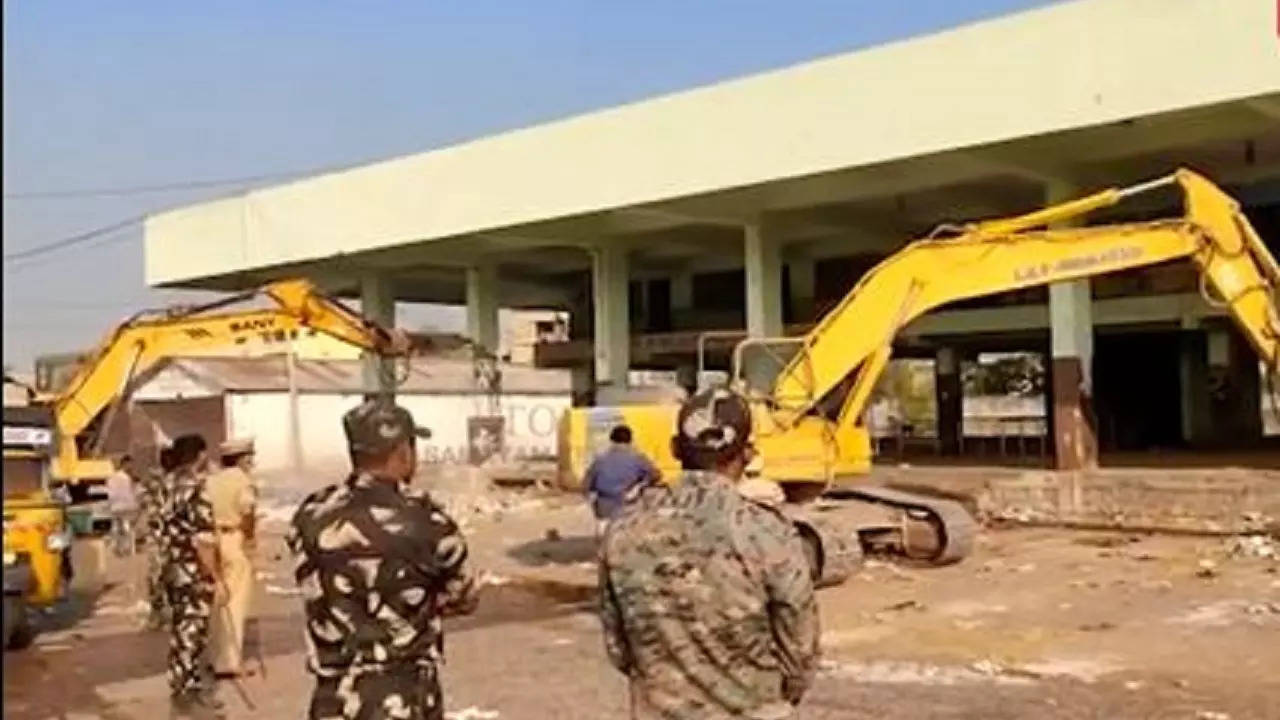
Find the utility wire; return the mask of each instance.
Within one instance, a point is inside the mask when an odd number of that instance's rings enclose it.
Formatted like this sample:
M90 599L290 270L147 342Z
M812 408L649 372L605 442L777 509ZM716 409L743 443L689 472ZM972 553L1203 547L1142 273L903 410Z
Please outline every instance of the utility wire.
M122 196L243 184L328 173L351 168L356 165L345 164L293 171L231 178L192 181L117 188L95 188L59 191L36 191L3 194L4 199L64 198ZM147 216L157 211L149 211L111 224L38 246L3 255L4 263L25 261L81 244L143 222ZM234 195L236 190L211 199L217 199ZM27 267L31 263L25 263L19 267ZM12 268L5 267L6 272Z
M145 219L147 215L137 215L111 224L74 235L42 245L10 253L4 254L3 259L5 263L21 261L26 260L77 245L140 223Z
M60 190L46 190L5 193L3 199L41 199L95 197L116 197L217 187L231 185L241 185L267 181L295 178L302 176L320 174L346 169L355 166L350 164L344 164L282 172L227 178L171 182L136 186L87 188Z

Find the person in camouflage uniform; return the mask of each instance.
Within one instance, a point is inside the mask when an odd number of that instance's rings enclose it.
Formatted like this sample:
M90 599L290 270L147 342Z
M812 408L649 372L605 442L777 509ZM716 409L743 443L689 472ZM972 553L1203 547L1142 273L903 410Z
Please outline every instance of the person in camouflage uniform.
M297 561L295 577L304 598L309 669L317 678L309 709L309 718L439 720L445 716L437 667L443 658L442 614L469 613L476 607L476 586L467 563L467 546L454 521L427 495L407 487L416 469L415 437L427 436L427 431L415 427L409 413L386 398L369 400L346 414L343 420L354 469L344 482L330 485L306 497L292 519L288 544Z
M791 523L773 507L747 498L736 487L753 455L750 410L741 396L716 388L691 397L680 409L672 450L685 469L674 484L648 486L635 493L606 532L600 555L600 610L607 653L613 665L630 679L633 718L696 719L744 718L775 719L794 717L794 707L811 684L817 657L818 619L812 576L801 539Z
M146 626L150 629L160 629L167 626L168 606L163 578L164 561L162 549L163 539L163 524L161 514L166 495L166 475L172 470L171 449L165 446L159 452L159 466L150 468L143 479L139 502L147 549L146 582L149 614Z
M223 704L215 697L206 652L212 607L227 595L220 576L212 509L204 496L204 483L207 472L206 442L199 435L186 435L176 439L171 450L172 469L168 475L166 493L161 513L165 590L171 614L170 638L167 670L173 706L177 712L193 712L221 717Z

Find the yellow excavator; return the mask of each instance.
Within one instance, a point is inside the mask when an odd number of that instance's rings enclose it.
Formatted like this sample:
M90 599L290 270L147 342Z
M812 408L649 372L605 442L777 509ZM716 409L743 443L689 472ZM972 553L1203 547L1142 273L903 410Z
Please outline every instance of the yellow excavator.
M1280 267L1234 200L1201 175L1184 169L1162 178L1124 188L1114 188L1016 217L974 223L913 242L869 271L846 297L802 338L745 341L736 347L731 381L752 403L761 479L777 484L792 509L822 494L874 506L880 519L858 528L860 541L894 535L897 551L938 564L958 561L970 551L975 523L959 503L869 485L864 481L872 460L870 436L862 415L889 358L895 336L912 320L944 303L1178 260L1189 260L1200 270L1200 289L1206 300L1228 311L1267 367L1273 388L1280 371ZM632 427L636 445L652 457L667 478L677 475L678 464L668 451L676 409L670 404L575 409L564 416L560 429L561 473L579 477L606 425L624 421ZM1146 192L1176 186L1183 196L1183 215L1157 221L1063 228L1089 214ZM791 353L763 383L754 371L744 377L742 357L752 345L788 345ZM797 512L797 523L819 567L841 544Z
M89 499L89 488L102 483L113 470L110 460L100 456L117 408L124 402L138 377L163 361L180 356L221 352L241 346L283 343L297 337L300 330L315 330L385 357L405 356L410 349L407 336L396 330L382 327L320 292L304 279L287 279L208 304L144 311L119 324L88 356L65 387L45 401L52 406L57 442L49 470L53 482L67 485L73 503ZM234 310L230 306L268 300L272 306Z

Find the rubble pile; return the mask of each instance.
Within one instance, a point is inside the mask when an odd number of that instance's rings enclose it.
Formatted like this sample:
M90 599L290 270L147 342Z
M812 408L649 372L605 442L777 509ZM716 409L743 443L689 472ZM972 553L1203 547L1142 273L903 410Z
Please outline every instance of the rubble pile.
M1267 559L1280 559L1280 542L1271 536L1258 534L1259 535L1244 535L1231 538L1226 542L1226 552L1229 557L1260 558Z

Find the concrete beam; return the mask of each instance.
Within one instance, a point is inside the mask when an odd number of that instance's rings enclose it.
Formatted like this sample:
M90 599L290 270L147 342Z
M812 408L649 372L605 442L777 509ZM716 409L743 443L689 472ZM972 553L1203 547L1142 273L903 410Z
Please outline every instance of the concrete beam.
M499 302L499 288L496 268L491 262L471 267L466 270L466 330L469 338L491 353L497 353L499 346L498 314Z
M628 292L629 266L627 249L619 244L603 244L592 249L592 287L594 311L594 355L596 384L626 387L630 362L629 296Z
M981 174L1002 175L1020 178L1029 182L1043 185L1055 183L1070 182L1070 174L1065 168L1056 166L1036 167L1031 163L1002 157L995 151L959 151L961 156L973 162L976 167L981 169Z
M650 226L654 229L684 225L717 225L729 227L740 227L743 223L743 218L721 213L690 211L649 206L614 209L611 214L628 221L635 220Z
M1272 95L1255 98L1243 101L1245 105L1265 117L1271 120L1280 121L1280 95Z

